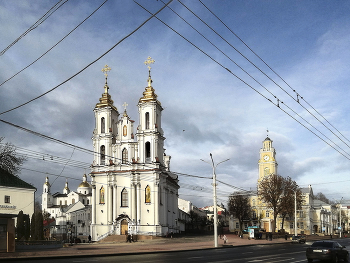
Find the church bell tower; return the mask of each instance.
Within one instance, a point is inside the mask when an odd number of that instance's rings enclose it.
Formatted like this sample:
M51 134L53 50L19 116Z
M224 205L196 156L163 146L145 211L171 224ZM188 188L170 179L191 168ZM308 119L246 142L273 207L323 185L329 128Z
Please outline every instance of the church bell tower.
M140 149L140 163L159 163L163 164L164 148L164 142L163 131L161 127L161 113L163 109L160 102L157 100L157 96L153 87L152 88L151 69L150 64L153 64L155 61L150 57L144 62L148 66L149 72L148 81L148 85L143 93L143 97L140 98L138 105L140 119L140 123L137 132L138 142Z
M95 155L93 164L99 166L103 166L108 165L112 155L112 144L115 139L117 135L117 123L119 116L118 109L112 104L114 103L108 91L109 87L107 81L108 73L111 69L106 64L102 71L104 72L105 78L104 92L96 105L94 109L95 115L95 127L92 138Z

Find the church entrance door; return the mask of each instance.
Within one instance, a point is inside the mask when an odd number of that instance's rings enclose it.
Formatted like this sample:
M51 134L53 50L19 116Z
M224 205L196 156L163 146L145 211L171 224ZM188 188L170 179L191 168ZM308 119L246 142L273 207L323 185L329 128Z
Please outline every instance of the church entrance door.
M124 219L124 220L121 221L121 233L119 234L124 235L127 233L128 229L128 221Z

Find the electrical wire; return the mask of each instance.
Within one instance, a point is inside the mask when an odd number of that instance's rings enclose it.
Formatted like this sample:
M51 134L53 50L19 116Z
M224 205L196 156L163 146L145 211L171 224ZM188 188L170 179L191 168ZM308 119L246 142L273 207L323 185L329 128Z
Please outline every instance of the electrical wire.
M104 5L108 0L106 0L96 9L88 16L73 29L60 40L54 45L45 52L35 60L31 63L26 66L16 73L9 78L2 82L0 85L1 86L19 74L31 66L43 57L59 44L73 32L79 27L87 20Z
M4 53L14 45L21 39L31 31L38 27L40 25L56 11L64 4L69 0L66 0L62 3L61 4L62 0L60 0L48 11L38 20L31 26L19 37L3 50L0 52L0 56L4 54Z
M0 113L0 115L7 113L22 107L46 95L50 93L56 89L69 81L81 73L89 67L95 63L107 54L117 46L137 31L156 15L162 11L166 6L170 4L173 0L170 0L167 4L162 7L143 22L131 32L119 41L95 60L91 62L86 66L70 77L53 88L30 100L17 106L5 111Z

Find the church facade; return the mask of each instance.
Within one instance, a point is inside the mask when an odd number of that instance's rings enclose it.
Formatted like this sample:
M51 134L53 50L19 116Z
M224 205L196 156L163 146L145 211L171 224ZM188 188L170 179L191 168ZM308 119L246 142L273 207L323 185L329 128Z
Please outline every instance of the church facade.
M152 86L152 80L149 65L155 61L150 58L145 62L149 69L148 84L138 102L139 122L135 128L135 122L128 116L126 108L128 104L124 103L124 111L121 115L114 105L108 90L107 76L110 69L107 65L101 70L105 73L106 79L102 96L94 108L95 118L95 127L92 138L94 153L94 158L90 175L92 188L92 208L91 231L92 240L97 241L109 235L123 235L127 234L142 235L165 235L171 232L177 232L178 202L178 177L170 172L170 156L165 155L164 142L165 138L162 127L161 114L163 109Z

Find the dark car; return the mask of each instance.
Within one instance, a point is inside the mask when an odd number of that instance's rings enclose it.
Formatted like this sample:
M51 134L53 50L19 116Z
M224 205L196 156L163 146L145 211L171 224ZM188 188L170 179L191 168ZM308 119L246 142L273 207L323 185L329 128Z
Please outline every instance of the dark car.
M314 259L321 260L330 260L333 262L338 262L339 259L342 259L347 262L349 258L349 254L348 251L344 248L346 247L341 245L337 242L335 241L315 241L311 246L307 248L306 253L306 255L308 262L312 262Z
M293 244L294 243L305 243L306 241L306 237L302 235L298 235L296 236L292 236L291 240Z

